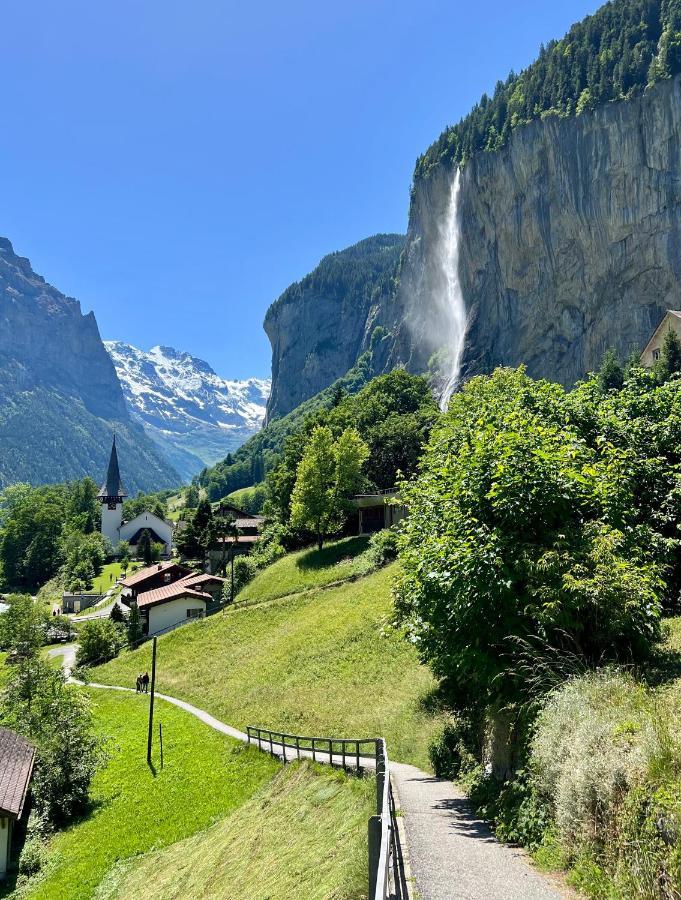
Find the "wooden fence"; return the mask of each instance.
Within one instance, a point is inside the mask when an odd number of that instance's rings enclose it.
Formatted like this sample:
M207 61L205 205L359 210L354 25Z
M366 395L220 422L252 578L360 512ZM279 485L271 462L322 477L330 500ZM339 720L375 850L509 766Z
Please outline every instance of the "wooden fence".
M353 739L301 736L248 725L247 730L248 742L286 762L292 759L308 758L318 762L361 771L366 768L376 769L376 814L370 817L368 827L369 884L369 900L387 900L390 896L390 872L397 846L394 823L394 807L386 742L383 738Z

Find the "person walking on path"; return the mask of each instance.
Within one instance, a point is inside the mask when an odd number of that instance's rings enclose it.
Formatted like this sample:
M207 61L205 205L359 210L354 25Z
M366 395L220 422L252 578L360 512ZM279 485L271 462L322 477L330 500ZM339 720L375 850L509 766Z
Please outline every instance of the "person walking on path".
M142 692L142 676L138 674L136 681L136 692L138 693Z
M143 689L145 693L148 693L149 681L150 681L149 676L147 672L146 671L142 677L142 683Z

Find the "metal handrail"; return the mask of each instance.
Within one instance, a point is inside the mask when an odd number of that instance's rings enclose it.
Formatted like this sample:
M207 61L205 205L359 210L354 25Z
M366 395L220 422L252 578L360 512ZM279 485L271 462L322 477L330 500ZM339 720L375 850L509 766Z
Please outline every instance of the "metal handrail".
M287 750L294 751L297 759L301 759L301 754L311 755L312 760L340 766L346 769L355 767L359 773L362 769L361 761L370 758L361 754L360 748L369 745L373 748L373 758L376 774L376 814L370 817L368 825L369 879L369 900L387 900L390 896L390 870L393 853L393 799L386 741L382 738L335 738L297 735L248 725L247 730L248 744L256 742L259 749L288 761Z

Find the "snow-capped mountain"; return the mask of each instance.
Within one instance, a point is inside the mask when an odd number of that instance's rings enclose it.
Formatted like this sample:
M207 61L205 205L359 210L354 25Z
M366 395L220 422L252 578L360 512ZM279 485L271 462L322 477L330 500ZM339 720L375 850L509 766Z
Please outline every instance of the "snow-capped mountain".
M189 479L207 465L211 465L236 449L262 426L270 385L270 380L253 378L241 381L230 381L219 376L205 361L169 347L157 346L146 352L121 341L104 341L105 346L114 364L131 414L142 423L146 431L184 478Z

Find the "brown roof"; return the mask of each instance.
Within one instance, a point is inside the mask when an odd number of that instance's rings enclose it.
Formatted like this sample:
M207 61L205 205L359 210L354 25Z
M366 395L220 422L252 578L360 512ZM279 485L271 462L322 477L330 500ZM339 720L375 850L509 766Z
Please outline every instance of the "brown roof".
M35 748L21 736L6 728L0 726L0 815L12 818L19 818L22 812L32 772L35 754Z
M254 517L241 518L237 518L234 523L237 528L249 528L258 527L262 526L264 520L262 517L258 517L254 516Z
M172 584L167 585L141 593L137 598L138 607L147 607L170 601L178 598L187 596L206 601L211 601L214 599L208 594L191 589L179 581Z
M212 575L207 573L191 573L179 580L176 584L182 584L189 586L211 582L225 583L225 579L216 575Z
M146 567L131 575L122 581L122 585L129 588L137 585L152 577L169 569L175 567L179 568L177 563L173 561L168 561L163 563L157 563L151 566Z

